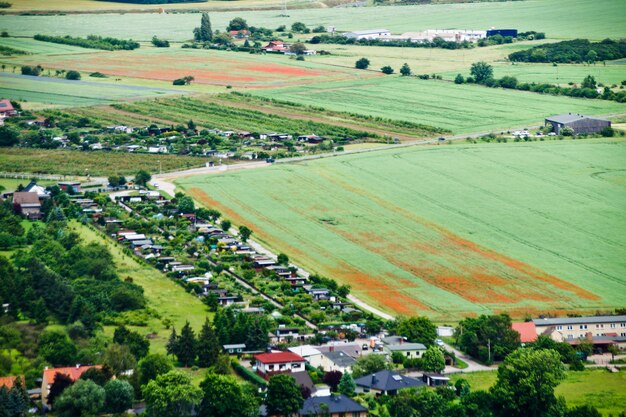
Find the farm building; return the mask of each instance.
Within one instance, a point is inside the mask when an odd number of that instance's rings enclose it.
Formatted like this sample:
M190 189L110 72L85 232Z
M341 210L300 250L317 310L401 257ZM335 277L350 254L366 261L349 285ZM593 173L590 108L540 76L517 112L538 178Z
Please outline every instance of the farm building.
M497 35L500 35L504 37L510 36L515 38L518 34L518 30L516 29L493 29L493 28L486 31L486 36L489 37Z
M552 124L553 130L556 134L561 134L562 129L568 127L573 130L574 134L597 133L607 127L611 127L611 121L606 120L579 114L568 113L568 114L553 116L545 119L545 125Z
M378 39L387 37L391 36L391 32L386 29L375 29L371 30L368 30L349 32L344 33L344 37L358 40L365 39Z

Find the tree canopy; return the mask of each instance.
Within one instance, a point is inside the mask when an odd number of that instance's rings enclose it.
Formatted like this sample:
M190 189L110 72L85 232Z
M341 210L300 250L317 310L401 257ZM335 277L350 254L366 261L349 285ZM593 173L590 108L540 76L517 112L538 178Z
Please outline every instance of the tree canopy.
M173 371L157 376L155 380L151 381L141 389L146 403L146 411L149 417L191 417L194 407L200 404L202 397L202 390L193 384L190 377L179 372Z
M494 410L497 415L511 417L540 417L552 415L553 408L557 406L557 399L554 393L554 388L563 380L565 376L559 353L553 350L545 349L538 350L526 348L517 350L509 355L498 369L498 375L496 383L490 390L494 400Z

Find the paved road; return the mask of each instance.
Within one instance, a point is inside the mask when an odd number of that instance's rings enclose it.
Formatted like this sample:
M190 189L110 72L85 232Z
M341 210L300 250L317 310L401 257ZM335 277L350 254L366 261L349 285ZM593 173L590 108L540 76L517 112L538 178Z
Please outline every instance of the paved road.
M445 373L464 372L489 371L496 369L496 368L491 367L483 365L473 360L472 358L448 344L444 343L444 347L450 352L454 352L457 358L462 359L466 364L467 362L468 367L464 369L460 369L451 367L446 367Z

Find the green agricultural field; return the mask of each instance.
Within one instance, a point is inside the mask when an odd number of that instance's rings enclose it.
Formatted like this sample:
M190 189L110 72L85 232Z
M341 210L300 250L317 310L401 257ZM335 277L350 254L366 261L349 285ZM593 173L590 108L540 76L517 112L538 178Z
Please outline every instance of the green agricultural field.
M626 290L626 242L625 227L626 141L590 139L582 141L564 141L416 147L275 166L262 170L183 178L175 182L202 203L216 208L238 225L244 224L254 229L254 237L277 252L284 252L304 267L351 285L355 295L380 308L399 314L425 314L438 321L455 320L469 314L509 311L514 317L545 312L564 314L570 311L589 312L624 305Z
M185 292L183 288L179 286L159 271L150 266L140 264L132 257L124 253L119 245L110 240L105 239L103 235L77 223L73 223L72 227L77 231L85 242L95 241L106 245L111 253L119 275L123 279L130 276L135 283L143 287L145 296L149 307L158 313L159 317L152 318L147 328L142 328L144 333L150 332L156 334L155 338L151 339L151 350L160 353L165 353L165 345L171 332L162 324L162 320L168 318L177 329L180 329L188 320L195 330L200 329L206 317L210 317L214 314L207 311L206 306L195 296Z
M89 49L68 45L58 44L47 42L38 41L31 38L0 38L0 46L5 46L25 51L33 54L48 55L71 54L76 54L93 53L94 51Z
M570 112L586 114L607 115L626 112L624 104L599 100L588 100L518 91L491 88L475 85L457 85L447 81L423 80L392 75L382 76L371 79L303 86L282 89L254 91L255 95L323 107L335 110L347 111L421 123L450 130L457 134L474 133L542 125L546 116Z
M560 383L555 390L556 396L563 396L566 400L568 407L573 407L583 405L590 405L595 407L605 416L611 415L616 416L626 408L626 372L610 373L603 369L590 369L580 372L566 371L566 379ZM472 391L487 390L496 383L497 375L496 371L491 372L487 371L451 375L452 383L461 378L466 379L470 384Z
M612 0L599 0L591 2L587 0L530 0L521 2L492 2L388 7L289 9L286 18L276 11L245 10L233 12L211 12L211 18L214 29L224 30L228 22L233 18L239 16L246 18L251 25L275 28L283 24L288 26L299 20L310 26L335 26L340 31L360 30L378 27L386 28L397 33L439 28L487 29L493 26L504 28L516 28L522 31L533 30L546 32L548 38L574 38L583 36L598 40L608 37L620 38L626 36L626 26L623 22L626 6L624 2ZM39 33L54 35L85 35L93 34L147 40L156 35L161 38L180 41L192 38L192 29L199 24L199 15L184 13L173 14L130 13L126 14L69 14L61 16L0 16L0 29L7 30L11 35L30 36ZM566 9L567 19L555 17L562 16Z
M120 100L155 97L174 94L182 94L179 90L152 87L121 85L99 81L91 81L85 76L86 80L76 81L68 81L60 78L40 77L31 77L8 73L0 73L0 97L16 100L24 103L27 108L34 109L45 107L68 107L107 104Z
M21 148L4 148L0 154L0 172L16 172L23 173L68 175L72 176L89 174L93 176L101 176L105 177L116 174L131 175L142 169L154 173L159 173L159 161L164 172L193 168L204 166L208 159L199 157L171 155L163 155L99 151L91 152Z
M571 82L580 85L584 78L588 75L592 75L598 83L602 83L609 86L616 83L619 86L622 81L626 79L626 69L623 65L619 64L621 61L609 62L605 65L601 63L593 65L561 64L557 66L550 64L532 64L516 63L513 65L509 63L494 63L494 78L500 78L507 75L514 76L521 82L549 83L556 84L565 85ZM469 67L461 71L449 71L442 73L445 79L453 80L456 75L460 73L464 76L470 76Z

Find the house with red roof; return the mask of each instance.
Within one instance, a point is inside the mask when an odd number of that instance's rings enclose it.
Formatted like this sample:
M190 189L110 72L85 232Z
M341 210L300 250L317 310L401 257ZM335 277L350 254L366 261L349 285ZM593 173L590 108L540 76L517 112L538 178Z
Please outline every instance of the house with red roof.
M526 343L530 343L536 341L538 336L536 328L535 323L531 321L527 322L516 322L512 323L512 329L516 331L520 334L520 339L521 343L525 344Z
M0 116L4 116L6 117L13 116L17 115L17 111L14 108L9 99L1 99L0 102Z
M233 30L229 31L229 33L233 38L240 39L249 38L251 34L250 31L243 29L245 30Z
M270 41L267 45L262 48L261 49L266 52L277 52L282 53L289 52L290 48L290 46L282 41L273 40L275 41Z
M272 376L277 374L301 372L305 370L305 359L301 356L289 351L285 352L275 352L258 354L254 356L256 365L256 372L265 379L268 379Z
M75 367L51 368L46 367L43 372L41 391L42 404L48 407L51 407L47 402L49 391L57 374L67 375L73 382L79 379L82 374L89 369L94 368L101 368L101 365L93 366L82 366L77 364Z
M9 390L14 386L16 381L19 377L15 376L6 376L4 377L0 377L0 387L5 387Z

